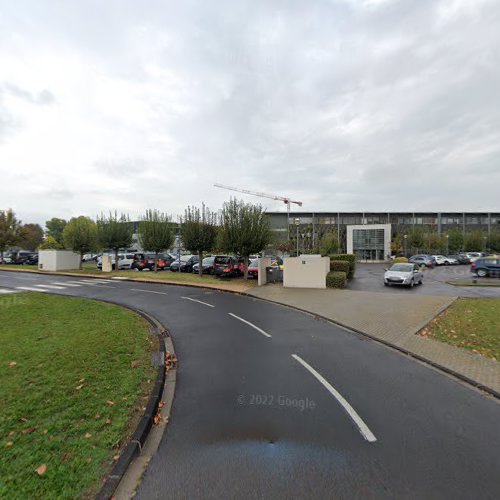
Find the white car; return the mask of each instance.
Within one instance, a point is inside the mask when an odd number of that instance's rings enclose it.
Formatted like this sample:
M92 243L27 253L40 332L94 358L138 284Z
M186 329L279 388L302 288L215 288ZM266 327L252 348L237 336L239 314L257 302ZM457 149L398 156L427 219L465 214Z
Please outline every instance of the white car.
M459 261L458 260L454 258L441 255L435 255L431 256L435 259L437 265L458 265Z
M118 258L119 262L118 267L119 270L130 269L134 260L134 254L127 254L119 253ZM97 258L97 267L102 270L102 257ZM106 254L111 256L111 262L114 269L115 266L115 256L110 254Z
M470 261L471 264L483 256L478 252L470 252L465 254Z
M384 286L401 285L411 287L418 284L422 284L424 275L418 264L408 263L396 263L398 264L393 264L391 268L386 270L384 274Z

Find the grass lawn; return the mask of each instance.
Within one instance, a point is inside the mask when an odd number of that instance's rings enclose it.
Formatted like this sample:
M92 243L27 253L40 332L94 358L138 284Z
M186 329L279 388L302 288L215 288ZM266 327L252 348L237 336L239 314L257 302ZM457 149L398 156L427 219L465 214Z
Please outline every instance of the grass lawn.
M157 372L151 365L151 352L157 352L156 340L150 336L147 321L128 310L91 300L34 293L0 295L0 498L90 498L97 492L119 449L134 430Z
M441 315L437 318L425 329L421 333L447 343L470 350L496 360L500 360L500 299L479 299L459 298Z

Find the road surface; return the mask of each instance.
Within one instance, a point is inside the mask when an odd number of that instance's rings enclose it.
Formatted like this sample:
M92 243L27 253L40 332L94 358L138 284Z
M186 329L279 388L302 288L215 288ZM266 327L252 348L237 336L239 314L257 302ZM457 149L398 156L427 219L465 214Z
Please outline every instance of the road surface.
M408 498L497 499L500 485L500 402L431 368L361 336L302 313L245 296L186 287L7 272L0 272L0 288L37 290L58 294L110 300L142 309L158 318L171 332L179 362L176 391L171 422L137 492L140 499L171 498Z

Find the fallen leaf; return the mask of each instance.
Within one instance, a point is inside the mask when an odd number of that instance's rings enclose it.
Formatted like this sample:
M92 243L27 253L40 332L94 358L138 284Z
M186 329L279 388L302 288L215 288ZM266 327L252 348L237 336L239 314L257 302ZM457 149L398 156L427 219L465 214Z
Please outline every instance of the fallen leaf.
M114 404L114 402L109 400L108 399L107 403L109 406L113 406Z
M7 435L7 437L11 437L15 435L15 431L10 431Z
M10 441L6 443L5 446L5 447L9 448L13 446L14 443L11 441Z
M79 390L85 385L83 384L76 386L76 390Z
M28 422L28 419L24 417L23 417L19 420L22 422Z
M85 438L88 439L92 436L91 435L88 431L85 435Z
M111 420L108 418L107 420L106 418L105 424L107 425L111 424Z
M35 431L37 428L38 427L35 426L22 430L22 434L24 435L29 434Z
M136 368L138 366L138 362L137 361L133 361L132 360L131 365L132 368Z
M102 416L101 415L97 413L94 417L94 419L98 419Z
M44 429L42 433L45 435L48 433L48 429Z
M119 455L115 455L114 457L113 455L113 460L116 461L121 457Z
M85 380L85 378L83 378L79 380L78 383L83 383Z
M12 368L14 368L17 364L17 363L13 361L9 363L9 367Z
M161 400L158 404L158 408L161 408L159 409L163 408L163 407L165 404L163 400Z
M45 464L41 464L37 469L35 469L37 474L40 476L44 475L47 469L47 466Z
M158 413L157 413L154 418L153 421L155 425L158 425L161 421L161 415Z
M92 457L91 459L90 457L86 459L87 464L88 463L91 463L92 461Z

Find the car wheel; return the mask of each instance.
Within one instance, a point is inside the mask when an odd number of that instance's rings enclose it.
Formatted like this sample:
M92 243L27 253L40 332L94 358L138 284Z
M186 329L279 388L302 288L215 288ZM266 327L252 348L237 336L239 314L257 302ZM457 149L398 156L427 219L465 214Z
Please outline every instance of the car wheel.
M486 277L488 275L487 271L483 269L479 269L478 271L477 269L477 275L480 277Z
M414 287L415 283L413 279L410 281L409 287L412 288Z
M386 282L384 282L384 286L388 286L390 285Z

